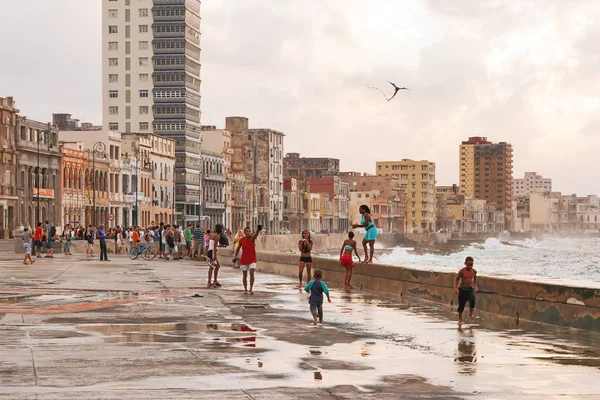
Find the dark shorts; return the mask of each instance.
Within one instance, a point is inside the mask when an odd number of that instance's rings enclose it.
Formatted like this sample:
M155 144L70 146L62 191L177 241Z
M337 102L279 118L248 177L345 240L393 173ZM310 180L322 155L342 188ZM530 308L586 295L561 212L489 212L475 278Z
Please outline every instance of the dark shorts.
M309 257L300 257L300 262L308 263L312 263L312 257L308 256Z
M467 302L469 302L469 306L470 310L474 310L476 300L474 288L460 288L459 290L458 301L459 305L457 311L460 313L464 311Z
M36 249L41 249L42 247L42 241L36 240L35 242L34 240L34 245Z
M53 243L52 239L48 239L46 242L46 248L48 249L52 249L53 247Z
M187 250L191 249L192 245L192 242L190 241L186 241L186 248Z
M213 251L214 250L208 250L207 255L208 259L210 260L212 259Z

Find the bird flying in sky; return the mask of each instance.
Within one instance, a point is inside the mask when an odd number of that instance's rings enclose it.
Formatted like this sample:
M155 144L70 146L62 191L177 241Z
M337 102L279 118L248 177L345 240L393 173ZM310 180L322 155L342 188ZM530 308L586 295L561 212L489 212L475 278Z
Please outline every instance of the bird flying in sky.
M389 98L385 95L385 93L378 88L377 87L369 86L367 84L367 87L374 89L380 92L384 97L387 101L389 101L393 99L395 97L399 90L410 90L409 88L403 87L399 87L397 86L393 83L389 81L386 82L390 83L394 88L394 91L393 95Z

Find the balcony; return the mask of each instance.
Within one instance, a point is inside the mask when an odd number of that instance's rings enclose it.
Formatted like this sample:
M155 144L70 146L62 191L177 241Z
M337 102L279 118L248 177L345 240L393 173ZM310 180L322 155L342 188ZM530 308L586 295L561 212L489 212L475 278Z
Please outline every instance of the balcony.
M224 203L205 202L203 204L205 209L213 209L224 210L226 206L225 203Z
M124 201L124 195L123 195L120 193L109 193L109 200L112 202L120 202Z

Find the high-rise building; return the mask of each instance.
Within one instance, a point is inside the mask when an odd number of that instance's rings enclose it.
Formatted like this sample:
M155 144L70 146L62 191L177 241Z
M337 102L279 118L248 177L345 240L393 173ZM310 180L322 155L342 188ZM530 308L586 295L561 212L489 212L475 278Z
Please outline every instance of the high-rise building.
M252 226L262 224L268 233L281 234L282 226L284 197L283 188L283 149L284 133L269 129L249 129L247 117L226 117L226 130L231 133L231 144L233 151L231 165L232 173L244 173L247 179L246 190L246 197L248 201L247 225Z
M512 229L513 218L512 213L513 181L513 157L512 145L506 142L492 143L485 137L470 137L468 141L463 141L460 147L460 190L461 194L472 196L478 199L486 200L487 204L493 206L499 211L505 211L505 229Z
M201 195L200 169L201 165L200 148L201 140L200 115L200 0L103 0L103 124L105 129L125 133L153 133L175 139L176 163L175 175L176 193L176 221L181 224L199 220Z
M514 196L518 198L524 197L529 198L531 194L536 193L546 193L552 191L552 180L548 178L544 178L540 175L535 172L525 172L523 179L514 179Z
M406 191L407 201L407 214L406 218L407 228L408 232L427 232L435 229L435 163L425 160L418 161L407 159L403 159L400 161L382 161L376 163L377 176L390 176L399 180L400 186Z
M0 218L2 222L0 229L0 239L7 239L12 236L12 232L19 225L27 225L35 223L33 217L30 223L25 217L24 212L26 206L23 201L24 193L17 190L19 183L23 186L26 179L31 185L32 179L31 170L19 171L21 177L20 182L17 179L17 167L18 153L16 147L17 127L18 115L19 111L16 107L16 103L13 97L0 98L0 204Z

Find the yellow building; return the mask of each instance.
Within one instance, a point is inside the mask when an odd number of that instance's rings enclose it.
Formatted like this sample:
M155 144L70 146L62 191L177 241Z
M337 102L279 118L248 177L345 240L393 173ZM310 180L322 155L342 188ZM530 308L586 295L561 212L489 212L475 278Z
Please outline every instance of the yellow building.
M425 232L435 230L435 163L425 160L421 160L417 161L408 159L403 159L400 161L380 161L376 163L376 171L378 176L391 176L399 180L401 188L404 189L407 195L407 222L408 232Z

